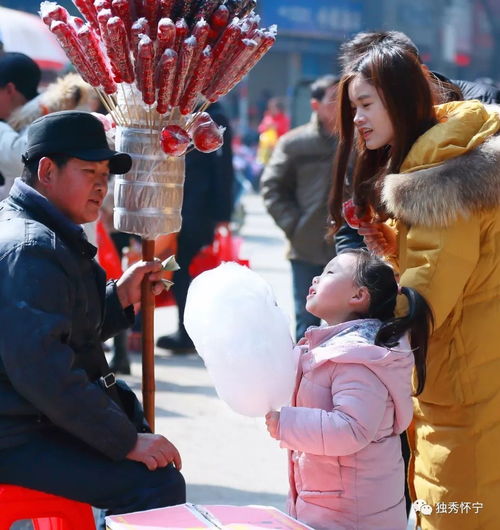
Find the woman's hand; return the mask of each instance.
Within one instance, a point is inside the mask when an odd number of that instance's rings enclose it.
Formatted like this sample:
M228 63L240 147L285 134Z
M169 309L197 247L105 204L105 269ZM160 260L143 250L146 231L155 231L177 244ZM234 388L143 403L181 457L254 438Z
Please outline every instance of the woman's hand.
M361 222L358 231L358 233L364 237L364 241L368 249L372 252L378 255L383 256L395 255L397 252L397 241L396 232L391 227L384 223L371 223Z
M279 430L280 412L276 411L271 411L266 414L266 421L267 429L269 433L274 439L279 440Z
M116 283L118 297L123 308L125 308L140 301L141 297L141 285L142 281L146 275L155 296L163 292L164 286L161 281L162 277L162 263L158 258L154 261L147 262L143 261L137 262L127 269Z
M140 462L146 465L149 470L153 471L158 468L165 467L172 462L179 471L182 466L181 458L179 452L173 444L162 435L147 433L139 433L136 444L126 457L129 460Z

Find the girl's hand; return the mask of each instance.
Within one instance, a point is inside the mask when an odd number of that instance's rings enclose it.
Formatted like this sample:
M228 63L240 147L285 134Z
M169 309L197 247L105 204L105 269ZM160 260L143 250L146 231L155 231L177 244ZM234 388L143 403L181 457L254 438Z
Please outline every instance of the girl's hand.
M266 421L267 429L269 433L274 439L279 440L279 428L280 412L276 411L271 411L266 414Z
M358 231L358 233L364 237L364 241L368 249L372 252L378 255L383 256L395 255L397 252L397 241L396 234L393 229L384 223L371 223L361 222Z

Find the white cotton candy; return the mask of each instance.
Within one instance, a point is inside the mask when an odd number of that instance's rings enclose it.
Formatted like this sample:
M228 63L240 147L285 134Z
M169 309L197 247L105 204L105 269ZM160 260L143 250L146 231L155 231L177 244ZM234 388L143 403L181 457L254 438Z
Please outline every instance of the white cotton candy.
M287 317L277 305L271 288L258 274L247 268L234 263L225 263L216 268L205 272L193 280L188 292L184 321L187 330L213 381L218 394L234 411L244 415L258 417L289 403L295 382L297 355L294 350Z

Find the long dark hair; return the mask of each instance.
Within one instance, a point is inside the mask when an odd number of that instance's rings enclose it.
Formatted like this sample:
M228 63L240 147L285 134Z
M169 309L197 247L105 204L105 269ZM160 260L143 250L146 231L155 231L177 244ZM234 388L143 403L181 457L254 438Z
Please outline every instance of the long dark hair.
M404 317L394 317L396 300L399 290L393 269L383 260L365 249L347 249L341 253L350 253L356 256L356 268L354 278L356 285L366 287L370 295L370 304L367 314L359 316L363 318L372 318L380 320L382 324L375 338L374 344L392 349L396 346L403 335L409 332L411 346L413 350L417 379L417 386L415 395L419 395L424 388L426 376L426 359L428 340L433 323L432 313L425 299L414 289L402 287L400 292L408 298L409 311Z
M395 138L392 147L385 146L375 150L368 150L363 139L358 137L357 146L357 160L353 175L354 199L359 217L366 214L370 208L382 219L388 217L379 199L382 179L388 173L397 172L412 146L419 136L437 123L434 107L434 101L429 82L429 75L422 67L417 58L404 47L382 41L372 45L367 51L351 64L338 85L338 93L339 141L334 164L333 181L329 197L329 211L334 224L333 232L337 231L342 224L341 210L345 180L349 159L355 138L355 129L348 91L350 83L356 76L361 75L376 88L384 103L395 131Z

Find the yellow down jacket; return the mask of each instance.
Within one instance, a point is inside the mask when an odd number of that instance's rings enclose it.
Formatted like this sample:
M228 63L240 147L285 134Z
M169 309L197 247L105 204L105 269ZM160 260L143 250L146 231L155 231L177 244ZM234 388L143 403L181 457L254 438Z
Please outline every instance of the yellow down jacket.
M475 100L442 105L437 107L439 123L417 140L402 167L402 173L385 176L383 187L383 201L398 225L399 261L402 285L413 287L425 297L433 312L435 323L428 353L426 387L414 402L414 433L410 433L410 442L415 452L410 478L416 497L431 506L432 514L420 514L422 530L486 530L499 528L500 522L500 145L498 108L484 106Z

